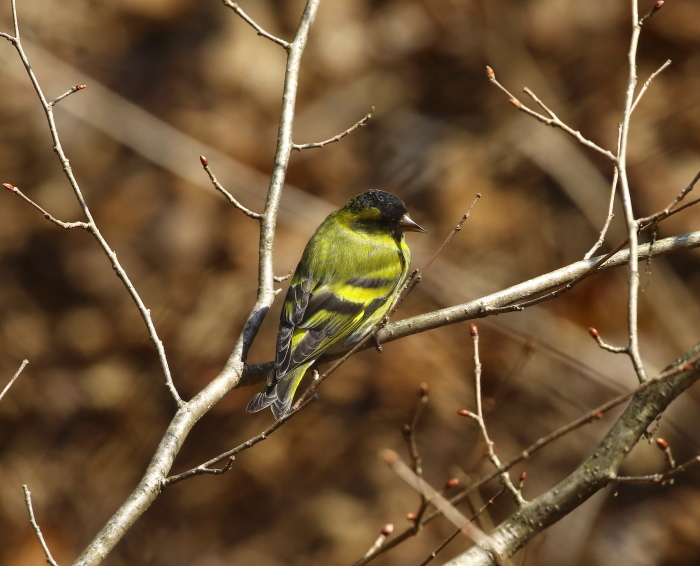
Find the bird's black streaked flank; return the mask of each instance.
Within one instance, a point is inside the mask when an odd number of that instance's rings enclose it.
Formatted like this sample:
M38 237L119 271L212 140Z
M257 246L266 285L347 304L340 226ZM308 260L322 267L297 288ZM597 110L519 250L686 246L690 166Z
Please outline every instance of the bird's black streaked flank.
M268 377L267 384L248 404L247 411L255 412L270 406L276 419L282 418L290 409L296 389L306 371L323 353L348 351L371 331L388 310L409 272L410 252L404 240L404 231L425 231L410 218L404 203L393 194L379 190L370 190L350 200L343 208L330 214L318 228L308 243L291 281L282 310L277 340L275 367Z

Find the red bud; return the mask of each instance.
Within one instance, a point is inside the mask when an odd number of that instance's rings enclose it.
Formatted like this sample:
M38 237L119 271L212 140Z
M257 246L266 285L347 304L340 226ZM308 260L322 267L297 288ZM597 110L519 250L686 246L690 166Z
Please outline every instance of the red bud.
M666 450L669 446L668 442L666 441L662 438L657 438L656 441L657 446L662 450Z
M199 157L200 161L204 167L208 165L208 160L205 156L201 155Z
M597 339L600 337L600 333L595 328L591 327L589 327L588 331L592 338Z
M600 411L595 411L592 416L596 419L599 419L603 417L603 413Z
M453 478L448 479L445 485L445 487L449 489L455 487L460 484L458 479L453 477Z
M470 335L473 336L473 337L478 335L478 328L476 324L472 323L470 325Z
M461 409L457 411L457 413L458 415L466 417L470 417L472 414L471 412L465 409Z
M407 520L414 522L417 518L417 515L414 513L408 513L406 516Z
M388 536L392 533L394 528L393 524L388 524L384 525L380 533L384 536Z
M11 191L15 192L16 191L16 187L15 187L9 183L3 183L2 186L8 190Z

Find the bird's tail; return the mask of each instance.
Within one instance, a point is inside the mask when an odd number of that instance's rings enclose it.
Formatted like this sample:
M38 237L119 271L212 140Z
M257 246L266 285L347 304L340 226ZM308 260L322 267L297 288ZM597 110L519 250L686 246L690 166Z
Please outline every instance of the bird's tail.
M247 412L256 412L270 406L273 414L276 420L280 420L290 410L296 390L307 369L312 364L308 363L300 366L288 373L279 381L275 384L266 386L252 398L247 407Z

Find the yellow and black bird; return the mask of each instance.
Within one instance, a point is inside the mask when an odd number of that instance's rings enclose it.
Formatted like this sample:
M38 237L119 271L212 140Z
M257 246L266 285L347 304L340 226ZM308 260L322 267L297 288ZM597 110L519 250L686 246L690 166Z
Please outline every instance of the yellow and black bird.
M387 312L405 280L409 270L410 252L404 240L404 231L425 231L410 218L404 203L393 194L379 190L370 190L353 198L342 208L330 214L317 229L307 244L290 284L282 310L277 340L275 365L267 380L267 384L248 404L247 411L255 412L270 406L275 418L280 419L290 410L295 392L307 369L323 354L347 351L365 337Z

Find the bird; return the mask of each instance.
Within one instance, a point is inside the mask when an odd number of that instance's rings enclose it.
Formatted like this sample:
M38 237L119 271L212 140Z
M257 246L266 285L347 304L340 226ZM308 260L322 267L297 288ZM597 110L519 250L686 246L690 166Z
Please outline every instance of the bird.
M274 366L263 389L252 398L247 407L247 412L256 412L270 406L275 419L281 420L291 408L295 392L305 373L321 355L348 351L363 339L384 316L406 280L410 264L410 251L404 239L404 232L426 232L423 228L412 220L403 201L392 193L376 189L371 189L347 201L346 205L330 214L318 227L308 242L290 283L280 317Z

